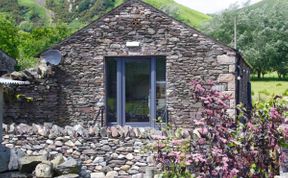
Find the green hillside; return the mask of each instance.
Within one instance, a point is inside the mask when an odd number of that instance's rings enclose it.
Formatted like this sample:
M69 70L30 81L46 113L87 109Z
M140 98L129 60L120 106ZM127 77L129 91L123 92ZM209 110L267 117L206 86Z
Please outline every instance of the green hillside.
M84 26L90 23L125 2L127 0L0 0L0 34L6 34L4 35L0 35L0 49L1 49L11 56L17 59L18 63L17 69L20 70L27 68L33 67L36 62L35 55L67 37ZM188 8L182 5L175 3L174 0L144 0L144 1L174 17L175 18L193 27L198 28L202 22L207 21L210 17L197 11Z
M210 19L211 17L198 11L194 10L180 4L179 4L172 0L143 0L146 2L152 5L157 8L162 10L172 16L173 16L177 19L184 22L189 25L197 28L204 22Z
M50 26L57 23L62 22L69 24L72 28L76 30L80 28L86 24L98 18L112 9L122 4L125 0L70 0L72 1L64 0L0 0L0 12L8 13L10 15L15 19L20 28L25 31L29 31L36 27L46 26ZM172 0L144 0L145 2L150 4L157 8L162 10L175 18L184 22L189 25L197 28L202 22L207 21L210 17L207 15L184 6L177 3Z

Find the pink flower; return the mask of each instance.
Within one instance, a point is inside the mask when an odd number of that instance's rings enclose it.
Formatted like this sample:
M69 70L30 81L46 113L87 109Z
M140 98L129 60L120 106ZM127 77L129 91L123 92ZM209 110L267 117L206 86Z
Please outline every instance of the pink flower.
M194 124L198 126L202 125L206 125L205 124L202 119L200 120L196 120L195 119Z
M198 141L199 146L200 145L204 145L206 142L207 141L203 138L200 138Z
M199 133L203 136L206 136L208 133L208 129L205 127L199 129Z
M248 122L247 125L248 128L252 130L256 130L255 129L254 125L250 122Z
M175 145L181 145L183 142L182 138L181 140L172 140L172 144Z
M160 135L152 135L151 137L156 140L163 140L167 138L166 136Z
M270 118L274 120L276 120L280 118L281 118L281 114L278 112L276 108L272 107L269 112Z
M203 155L196 153L197 154L192 154L192 158L196 163L201 162L206 162L207 161L204 157Z
M208 116L212 116L213 114L213 110L207 109L205 111Z
M225 144L227 143L227 139L226 139L222 137L218 138Z
M156 147L160 149L164 148L166 145L161 143L157 143Z
M191 160L186 160L185 164L188 166L189 164L190 166L193 161Z
M288 138L288 124L281 124L278 129L279 129L279 130L285 138Z
M239 171L238 169L234 168L233 168L230 173L228 177L231 178L232 178L236 177Z
M221 156L222 154L222 150L218 148L214 147L212 149L212 155L215 156Z
M196 83L195 90L197 92L201 92L201 93L205 91L205 89L201 86L203 85L197 84Z

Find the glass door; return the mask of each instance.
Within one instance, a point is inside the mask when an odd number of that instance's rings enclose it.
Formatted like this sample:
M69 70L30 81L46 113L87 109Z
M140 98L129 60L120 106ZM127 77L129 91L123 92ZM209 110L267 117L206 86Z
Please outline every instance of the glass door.
M157 119L165 115L166 103L165 87L166 83L166 63L165 59L157 59L154 57L133 57L129 58L108 58L106 62L106 115L108 124L115 125L115 124L137 126L145 127L150 126L154 127Z

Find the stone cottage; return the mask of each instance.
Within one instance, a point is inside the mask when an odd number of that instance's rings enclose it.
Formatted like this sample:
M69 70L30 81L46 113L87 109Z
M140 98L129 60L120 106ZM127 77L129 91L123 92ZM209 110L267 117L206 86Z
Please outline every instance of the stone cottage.
M0 49L0 76L4 74L9 72L13 72L15 70L16 60L12 58L6 54L2 51Z
M238 51L214 40L191 27L178 21L155 8L139 0L129 0L123 4L48 50L57 50L61 53L62 59L60 64L52 66L53 74L39 79L30 79L31 85L17 87L16 92L33 98L33 102L7 102L5 113L6 122L12 121L17 122L40 122L44 121L57 123L61 125L80 123L100 123L105 126L116 125L127 125L141 127L154 127L157 119L162 118L179 126L188 128L192 126L192 119L198 117L202 106L193 100L190 93L191 81L195 79L212 80L216 82L216 88L232 96L229 113L236 115L235 105L241 103L250 106L251 101L249 80L250 68ZM40 58L44 58L41 54Z

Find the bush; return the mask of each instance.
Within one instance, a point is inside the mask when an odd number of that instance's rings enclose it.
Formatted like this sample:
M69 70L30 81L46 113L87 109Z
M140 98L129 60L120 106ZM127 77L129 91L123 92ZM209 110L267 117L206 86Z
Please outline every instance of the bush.
M288 103L280 97L276 97L264 103L256 103L251 114L251 118L248 118L244 107L239 105L238 109L239 113L238 118L230 117L227 112L230 96L224 95L221 92L213 90L213 84L210 82L206 83L197 81L193 81L191 87L194 99L202 103L204 108L201 120L194 120L194 129L185 132L181 129L176 130L169 126L163 129L163 136L159 137L154 147L157 152L156 159L162 166L164 173L164 177L220 177L230 178L237 177L272 177L279 173L279 163L280 147L285 147L288 136L288 122L284 119L287 114L286 109ZM184 138L183 135L190 135Z

